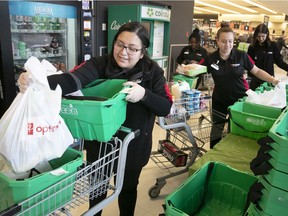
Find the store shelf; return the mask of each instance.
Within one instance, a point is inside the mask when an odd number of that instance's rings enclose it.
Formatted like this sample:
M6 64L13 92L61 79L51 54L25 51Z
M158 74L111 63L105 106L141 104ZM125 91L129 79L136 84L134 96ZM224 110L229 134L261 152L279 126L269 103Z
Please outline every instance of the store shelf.
M66 55L66 53L56 54L49 53L45 54L37 55L32 55L35 56L37 58L41 59L46 58L50 58L65 57ZM18 57L14 57L14 60L25 60L31 56L27 55L28 56L24 58Z
M28 32L28 34L33 33L50 33L63 34L67 33L66 32L65 28L64 30L45 30L29 29L11 29L11 33L23 33L27 34Z

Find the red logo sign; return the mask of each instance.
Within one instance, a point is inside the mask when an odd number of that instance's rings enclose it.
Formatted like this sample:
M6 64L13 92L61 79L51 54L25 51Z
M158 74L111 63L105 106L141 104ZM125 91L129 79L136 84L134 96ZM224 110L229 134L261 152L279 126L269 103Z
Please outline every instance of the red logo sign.
M28 135L33 135L33 123L28 123Z
M60 124L61 126L61 121L59 121L57 125L53 126L49 125L45 126L35 126L35 132L37 133L41 133L43 135L48 132L52 133L56 131L59 127ZM34 133L34 123L28 123L28 135L33 135Z

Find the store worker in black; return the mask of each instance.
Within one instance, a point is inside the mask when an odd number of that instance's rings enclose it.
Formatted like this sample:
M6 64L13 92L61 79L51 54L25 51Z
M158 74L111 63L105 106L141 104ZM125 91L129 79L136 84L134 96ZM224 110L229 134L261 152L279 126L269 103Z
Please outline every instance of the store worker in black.
M286 38L284 34L285 34L285 32L283 29L282 34L282 35L277 38L276 43L277 47L280 52L280 54L283 48L288 49L288 47L285 42L285 38Z
M210 147L211 148L221 140L221 136L225 120L222 115L226 116L228 111L228 107L233 104L241 98L245 96L248 89L248 85L244 75L246 70L261 79L276 85L279 81L272 76L257 67L247 53L233 48L234 36L233 30L227 25L223 25L218 31L216 37L216 41L219 49L217 50L205 58L200 61L199 63L207 66L208 73L211 73L215 84L212 95L212 116L213 124L211 132Z
M177 58L177 62L179 65L183 64L188 65L186 64L198 63L202 58L206 57L208 53L207 50L200 45L201 39L200 32L198 28L195 28L189 37L189 45L184 47ZM196 88L198 88L202 80L203 75L199 75L198 78L196 86Z
M137 198L137 187L141 170L148 163L152 145L152 132L155 120L155 116L165 116L169 114L172 103L172 98L165 80L164 73L157 63L153 61L148 57L147 50L149 46L149 36L147 30L139 22L129 22L120 27L113 41L113 46L111 54L100 57L95 57L74 68L70 73L66 73L59 75L50 75L48 79L51 89L55 89L58 84L62 87L63 95L76 91L97 79L118 78L132 80L125 83L125 85L131 86L127 94L126 99L128 102L126 119L123 125L133 130L140 129L140 135L129 143L123 186L118 201L120 216L133 216ZM87 160L90 162L96 161L98 148L97 141L85 141L85 148L87 151ZM21 91L25 91L30 82L27 73L22 73L18 80ZM105 199L105 195L90 201L90 207L94 206L101 200ZM123 140L126 134L118 132L117 136ZM100 211L97 215L101 215Z
M269 31L268 27L264 24L259 24L256 28L253 35L253 40L248 49L248 53L250 57L254 60L256 66L266 71L271 75L274 76L274 63L280 68L286 71L288 71L288 64L285 63L282 59L282 57L278 48L276 42L272 41L271 40L269 36ZM254 90L261 85L264 81L255 76L254 74L248 73L249 77L251 77L250 85L250 89Z

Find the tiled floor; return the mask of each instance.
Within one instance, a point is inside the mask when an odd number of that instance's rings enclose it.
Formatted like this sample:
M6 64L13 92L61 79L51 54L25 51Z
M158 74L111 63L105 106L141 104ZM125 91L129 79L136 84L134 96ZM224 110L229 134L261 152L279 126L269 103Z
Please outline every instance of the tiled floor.
M135 216L157 216L164 212L162 205L164 202L165 197L175 190L187 177L188 173L181 174L168 179L166 185L162 189L159 196L155 199L151 199L148 194L149 188L155 185L157 177L161 177L168 174L167 170L161 170L154 162L150 160L148 164L143 170L142 172L138 189L138 199L135 214ZM105 208L102 215L105 216L115 216L119 215L117 199ZM158 140L165 139L165 131L156 124L154 131L154 150L157 150ZM82 206L72 211L71 213L73 216L77 216L86 211L87 211L87 205L82 205ZM286 76L286 72L276 66L275 67L276 73L276 77L280 78ZM173 171L177 171L182 168L178 168Z

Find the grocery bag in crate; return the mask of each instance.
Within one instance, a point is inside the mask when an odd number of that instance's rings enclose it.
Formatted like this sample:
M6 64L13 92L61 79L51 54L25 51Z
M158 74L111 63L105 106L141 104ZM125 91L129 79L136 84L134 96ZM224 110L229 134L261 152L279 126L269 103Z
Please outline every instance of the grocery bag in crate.
M4 114L0 121L0 154L6 161L15 173L19 173L24 172L33 168L40 162L50 160L61 156L68 147L69 145L73 143L73 138L65 123L59 114L61 106L62 89L58 86L55 91L50 89L46 75L45 69L37 58L31 56L25 64L25 68L31 76L32 82L24 93L19 93L14 100L9 108Z
M2 211L6 211L10 206L21 203L22 216L35 215L47 215L56 209L71 201L75 185L77 169L83 164L83 153L68 147L67 149L60 158L56 158L48 162L50 167L46 172L36 167L42 173L33 173L33 177L30 177L30 171L18 175L14 175L8 171L10 170L0 172L0 216ZM13 215L8 213L3 215Z
M126 110L127 102L125 99L126 94L120 92L123 88L123 83L127 81L123 79L106 79L108 80L99 79L85 87L81 90L84 96L72 96L67 97L62 100L62 105L60 114L64 119L74 138L82 138L88 140L96 140L105 142L110 140L124 122L126 118Z

